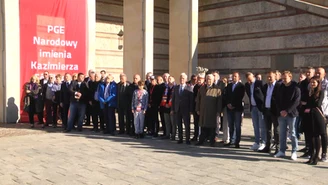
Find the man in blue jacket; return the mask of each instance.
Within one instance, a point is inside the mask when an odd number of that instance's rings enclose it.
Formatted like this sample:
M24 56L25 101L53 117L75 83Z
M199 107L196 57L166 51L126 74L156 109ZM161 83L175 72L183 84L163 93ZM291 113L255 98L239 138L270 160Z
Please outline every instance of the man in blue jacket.
M108 134L115 135L116 126L115 111L117 104L117 85L115 81L114 82L114 77L110 74L108 74L105 79L104 81L105 82L100 84L100 86L98 94L98 98L100 103L100 107L104 112L104 118L106 126L106 131L105 129L104 134Z

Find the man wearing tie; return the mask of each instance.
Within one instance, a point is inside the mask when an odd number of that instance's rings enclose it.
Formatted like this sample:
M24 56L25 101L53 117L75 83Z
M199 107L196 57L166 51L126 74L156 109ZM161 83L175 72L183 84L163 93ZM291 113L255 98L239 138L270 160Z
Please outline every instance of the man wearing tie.
M104 119L106 126L106 131L104 131L104 134L108 134L115 135L116 126L115 111L115 110L117 106L117 85L114 80L114 77L110 74L108 74L105 79L105 83L100 84L99 88L98 97L98 101L99 99L101 109L104 111Z
M227 109L229 128L230 142L224 145L227 146L231 145L234 139L235 148L240 148L239 144L241 139L241 125L243 109L243 100L242 102L245 92L245 87L240 81L240 76L238 72L234 72L232 78L233 81L227 86L226 93ZM235 141L234 138L234 132L236 128L236 136Z
M73 126L74 120L75 122L75 117L77 117L78 123L77 121L78 127L78 131L82 131L83 120L85 115L86 107L89 100L89 91L87 85L84 81L84 74L79 72L77 81L73 81L69 87L70 97L70 107L69 109L70 113L68 121L68 127L66 131L66 132L70 132Z
M125 74L123 73L121 74L120 75L120 84L119 82L117 86L118 91L117 96L117 105L119 121L119 134L124 134L125 132L130 132L131 124L131 118L132 120L131 113L131 107L128 106L132 103L130 101L129 103L128 91L129 91L128 87L130 84L131 83L127 82L127 78Z
M187 85L186 83L187 79L187 75L183 72L180 76L180 85L179 85L174 88L174 92L172 98L172 103L171 112L175 114L176 116L176 122L178 126L179 137L178 144L184 143L183 142L183 131L182 120L183 120L185 128L186 136L186 144L190 145L190 114L195 111L194 110L193 103L194 99L193 94L193 89L192 87Z

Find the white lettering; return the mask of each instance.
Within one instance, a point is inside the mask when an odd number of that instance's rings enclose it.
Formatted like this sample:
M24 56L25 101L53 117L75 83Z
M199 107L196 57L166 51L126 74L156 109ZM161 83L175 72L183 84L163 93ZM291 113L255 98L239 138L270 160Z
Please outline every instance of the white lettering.
M33 39L33 44L38 45L43 45L60 46L73 47L75 49L77 48L78 42L79 41L63 40L59 39L61 38L55 39L44 39L40 37L34 36Z

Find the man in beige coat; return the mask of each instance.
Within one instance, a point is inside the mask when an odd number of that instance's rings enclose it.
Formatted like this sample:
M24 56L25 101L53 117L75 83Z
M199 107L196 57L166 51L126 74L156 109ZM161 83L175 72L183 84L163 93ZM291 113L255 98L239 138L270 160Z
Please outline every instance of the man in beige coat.
M221 114L222 102L222 94L220 89L219 86L215 85L214 82L214 77L212 74L208 74L206 78L206 85L202 86L199 91L197 96L196 105L196 109L197 115L198 113L200 117L199 120L199 125L201 128L201 134L199 140L199 142L195 145L201 145L204 143L205 139L209 139L210 140L210 144L213 148L215 145L215 139L217 123L216 121L217 115Z

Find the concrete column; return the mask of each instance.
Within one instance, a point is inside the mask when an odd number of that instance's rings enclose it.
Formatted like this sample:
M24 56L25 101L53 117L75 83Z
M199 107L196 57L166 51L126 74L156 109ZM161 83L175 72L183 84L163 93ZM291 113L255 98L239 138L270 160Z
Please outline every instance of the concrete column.
M20 82L20 37L19 14L19 0L5 0L1 2L4 3L4 15L5 19L4 30L5 34L3 38L5 42L3 42L5 50L2 51L2 55L6 56L1 58L3 67L1 76L2 80L2 84L1 88L3 88L3 93L1 97L4 101L2 105L4 109L4 114L0 114L0 122L15 122L19 116L19 112L17 110L20 106L21 101L20 96L21 89ZM7 110L7 103L10 102L10 104Z
M198 0L171 0L169 8L170 9L170 13L169 17L170 21L169 30L169 73L175 77L178 78L181 73L184 72L188 75L188 79L192 73L195 73L196 69L198 53L197 51L198 37Z
M0 123L3 123L4 121L6 104L4 91L5 91L4 87L5 83L5 79L4 75L5 75L4 71L5 71L4 67L5 59L5 49L4 45L5 39L4 41L5 36L4 27L4 18L5 20L4 13L4 0L0 0L0 24L2 29L0 29L0 69L1 73L0 78L0 117Z
M154 26L154 0L124 0L123 9L124 30L123 43L123 70L126 75L130 81L135 73L140 74L142 79L146 72L153 72L153 48Z
M88 41L87 55L87 71L85 71L86 75L89 69L95 69L95 62L96 56L95 58L96 44L96 0L88 0L86 1L87 5L87 35Z

